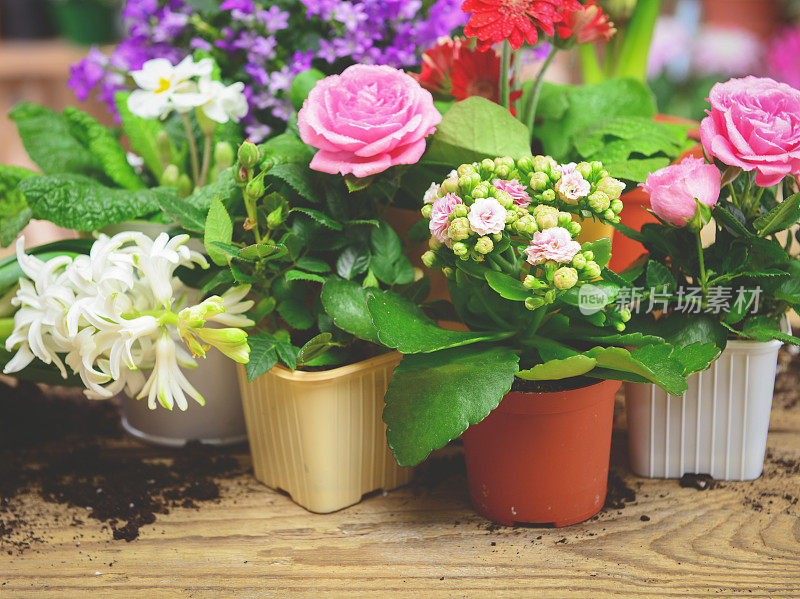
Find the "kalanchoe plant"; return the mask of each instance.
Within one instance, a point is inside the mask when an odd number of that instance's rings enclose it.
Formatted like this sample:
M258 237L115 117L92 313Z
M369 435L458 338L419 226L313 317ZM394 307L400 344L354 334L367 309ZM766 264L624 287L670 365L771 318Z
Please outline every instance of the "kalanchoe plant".
M338 326L364 338L375 339L405 355L389 387L384 415L389 443L400 465L413 465L487 416L496 407L517 378L541 382L584 377L656 383L676 395L686 390L685 376L705 368L720 350L712 344L693 343L678 348L657 335L628 330L629 310L617 308L615 301L624 281L606 268L611 256L608 238L581 245L574 240L581 230L573 215L617 224L622 185L606 173L601 164L559 165L548 156L528 156L515 160L508 157L461 165L450 177L430 190L422 213L428 224L432 249L422 258L427 266L442 270L449 281L452 304L434 303L426 307L436 318L461 321L469 331L443 329L426 313L398 295L376 289L345 304L326 301L328 296L340 291L336 282L324 284L322 302Z
M800 169L800 91L772 80L749 77L715 85L710 95L710 110L701 125L702 146L714 163L694 157L651 174L643 187L650 195L652 210L661 223L644 225L640 232L618 225L622 232L642 243L650 254L624 274L634 292L629 299L634 306L659 306L660 316L641 315L642 327L664 327L666 322L692 336L716 339L722 348L728 338L763 341L775 339L800 345L800 338L789 334L784 321L787 310L800 308L800 262L789 252L794 237L790 230L800 221L800 197L797 180ZM701 228L707 225L714 230L713 243L704 246Z

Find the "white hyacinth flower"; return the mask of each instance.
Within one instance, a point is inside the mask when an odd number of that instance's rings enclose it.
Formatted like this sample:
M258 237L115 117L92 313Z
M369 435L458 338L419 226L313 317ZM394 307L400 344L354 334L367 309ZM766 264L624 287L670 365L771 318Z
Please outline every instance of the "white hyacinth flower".
M133 91L128 98L128 109L134 114L146 119L165 118L171 111L187 112L204 103L204 95L199 93L195 77L205 78L210 77L213 67L212 59L203 59L195 63L190 55L174 66L168 59L158 58L146 61L139 71L132 72L131 76L139 89Z
M222 297L214 296L195 306L185 306L189 291L174 274L178 267L209 266L203 255L186 247L187 235L171 237L164 232L154 240L141 233L127 232L110 237L101 234L88 255L55 258L45 262L24 253L24 239L17 243L17 258L24 275L11 303L19 308L14 316L14 329L6 342L6 350L17 352L4 368L6 374L21 371L35 359L57 366L66 379L68 366L84 383L86 396L93 399L109 398L124 390L130 396L147 397L150 409L159 404L171 410L176 405L183 410L188 408L187 395L203 405L204 399L182 373L181 368L197 368L197 361L179 344L182 338L195 355L205 356L206 349L213 346L237 362L246 363L250 357L246 333L239 328L209 328L209 324L216 323L232 327L253 326L253 322L245 314L254 304L246 298L251 287L245 286L228 289Z

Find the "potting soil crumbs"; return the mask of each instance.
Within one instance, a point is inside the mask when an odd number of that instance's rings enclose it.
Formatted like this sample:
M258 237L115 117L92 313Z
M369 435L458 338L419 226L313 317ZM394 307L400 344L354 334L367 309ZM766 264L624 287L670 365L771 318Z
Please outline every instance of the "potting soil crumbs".
M110 402L95 402L88 400L78 391L71 389L51 389L46 394L34 384L1 381L0 386L0 549L10 553L27 549L46 539L47 531L42 528L43 514L26 512L26 498L34 494L47 502L73 508L70 516L55 515L77 527L84 523L84 518L99 520L114 540L130 541L138 537L140 527L154 522L159 514L165 514L175 507L196 508L203 502L217 500L221 490L215 479L241 475L244 470L238 459L226 453L195 446L177 450L155 450L141 446L141 452L118 449L125 436L120 427L118 409Z

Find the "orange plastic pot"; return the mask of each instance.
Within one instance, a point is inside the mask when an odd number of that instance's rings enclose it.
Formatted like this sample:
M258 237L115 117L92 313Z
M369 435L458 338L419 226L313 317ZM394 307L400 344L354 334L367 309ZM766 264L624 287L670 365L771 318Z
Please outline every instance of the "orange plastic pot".
M494 522L506 525L520 523L551 524L558 527L579 523L596 514L603 506L606 494L615 393L622 384L618 381L604 381L580 389L548 393L511 392L505 396L498 408L480 423L469 428L463 435L469 489L473 505L477 511Z
M647 210L650 206L649 195L637 187L622 195L623 209L620 216L622 224L639 231L644 224L659 222ZM618 272L626 268L645 252L645 248L639 243L617 232L613 238L612 257L608 266L612 270ZM666 115L655 115L654 121L673 124L698 125L694 121ZM703 157L702 147L698 144L679 157L678 162L688 156ZM689 134L690 139L699 139L699 131L690 129Z

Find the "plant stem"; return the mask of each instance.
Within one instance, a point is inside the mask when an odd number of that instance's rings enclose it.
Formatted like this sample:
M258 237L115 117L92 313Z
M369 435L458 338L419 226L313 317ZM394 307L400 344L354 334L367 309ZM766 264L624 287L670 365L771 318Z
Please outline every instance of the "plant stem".
M695 233L698 253L698 259L700 271L700 282L703 296L707 296L707 288L708 280L704 260L704 255L700 230Z
M558 50L554 45L551 49L538 74L531 92L526 109L525 123L528 128L531 139L533 138L534 124L544 78L546 72L552 63Z
M207 183L211 160L213 136L208 134L204 136L204 146L203 151L202 166L200 171L199 180L196 187L203 187Z
M11 335L14 330L15 326L13 317L9 318L0 318L0 340L5 340Z
M198 151L196 142L190 121L188 115L184 113L182 117L189 147L193 181L195 188L198 186L200 169Z
M505 109L510 109L510 90L509 79L511 56L511 48L508 40L504 40L502 48L502 53L500 77L500 96L501 104Z

